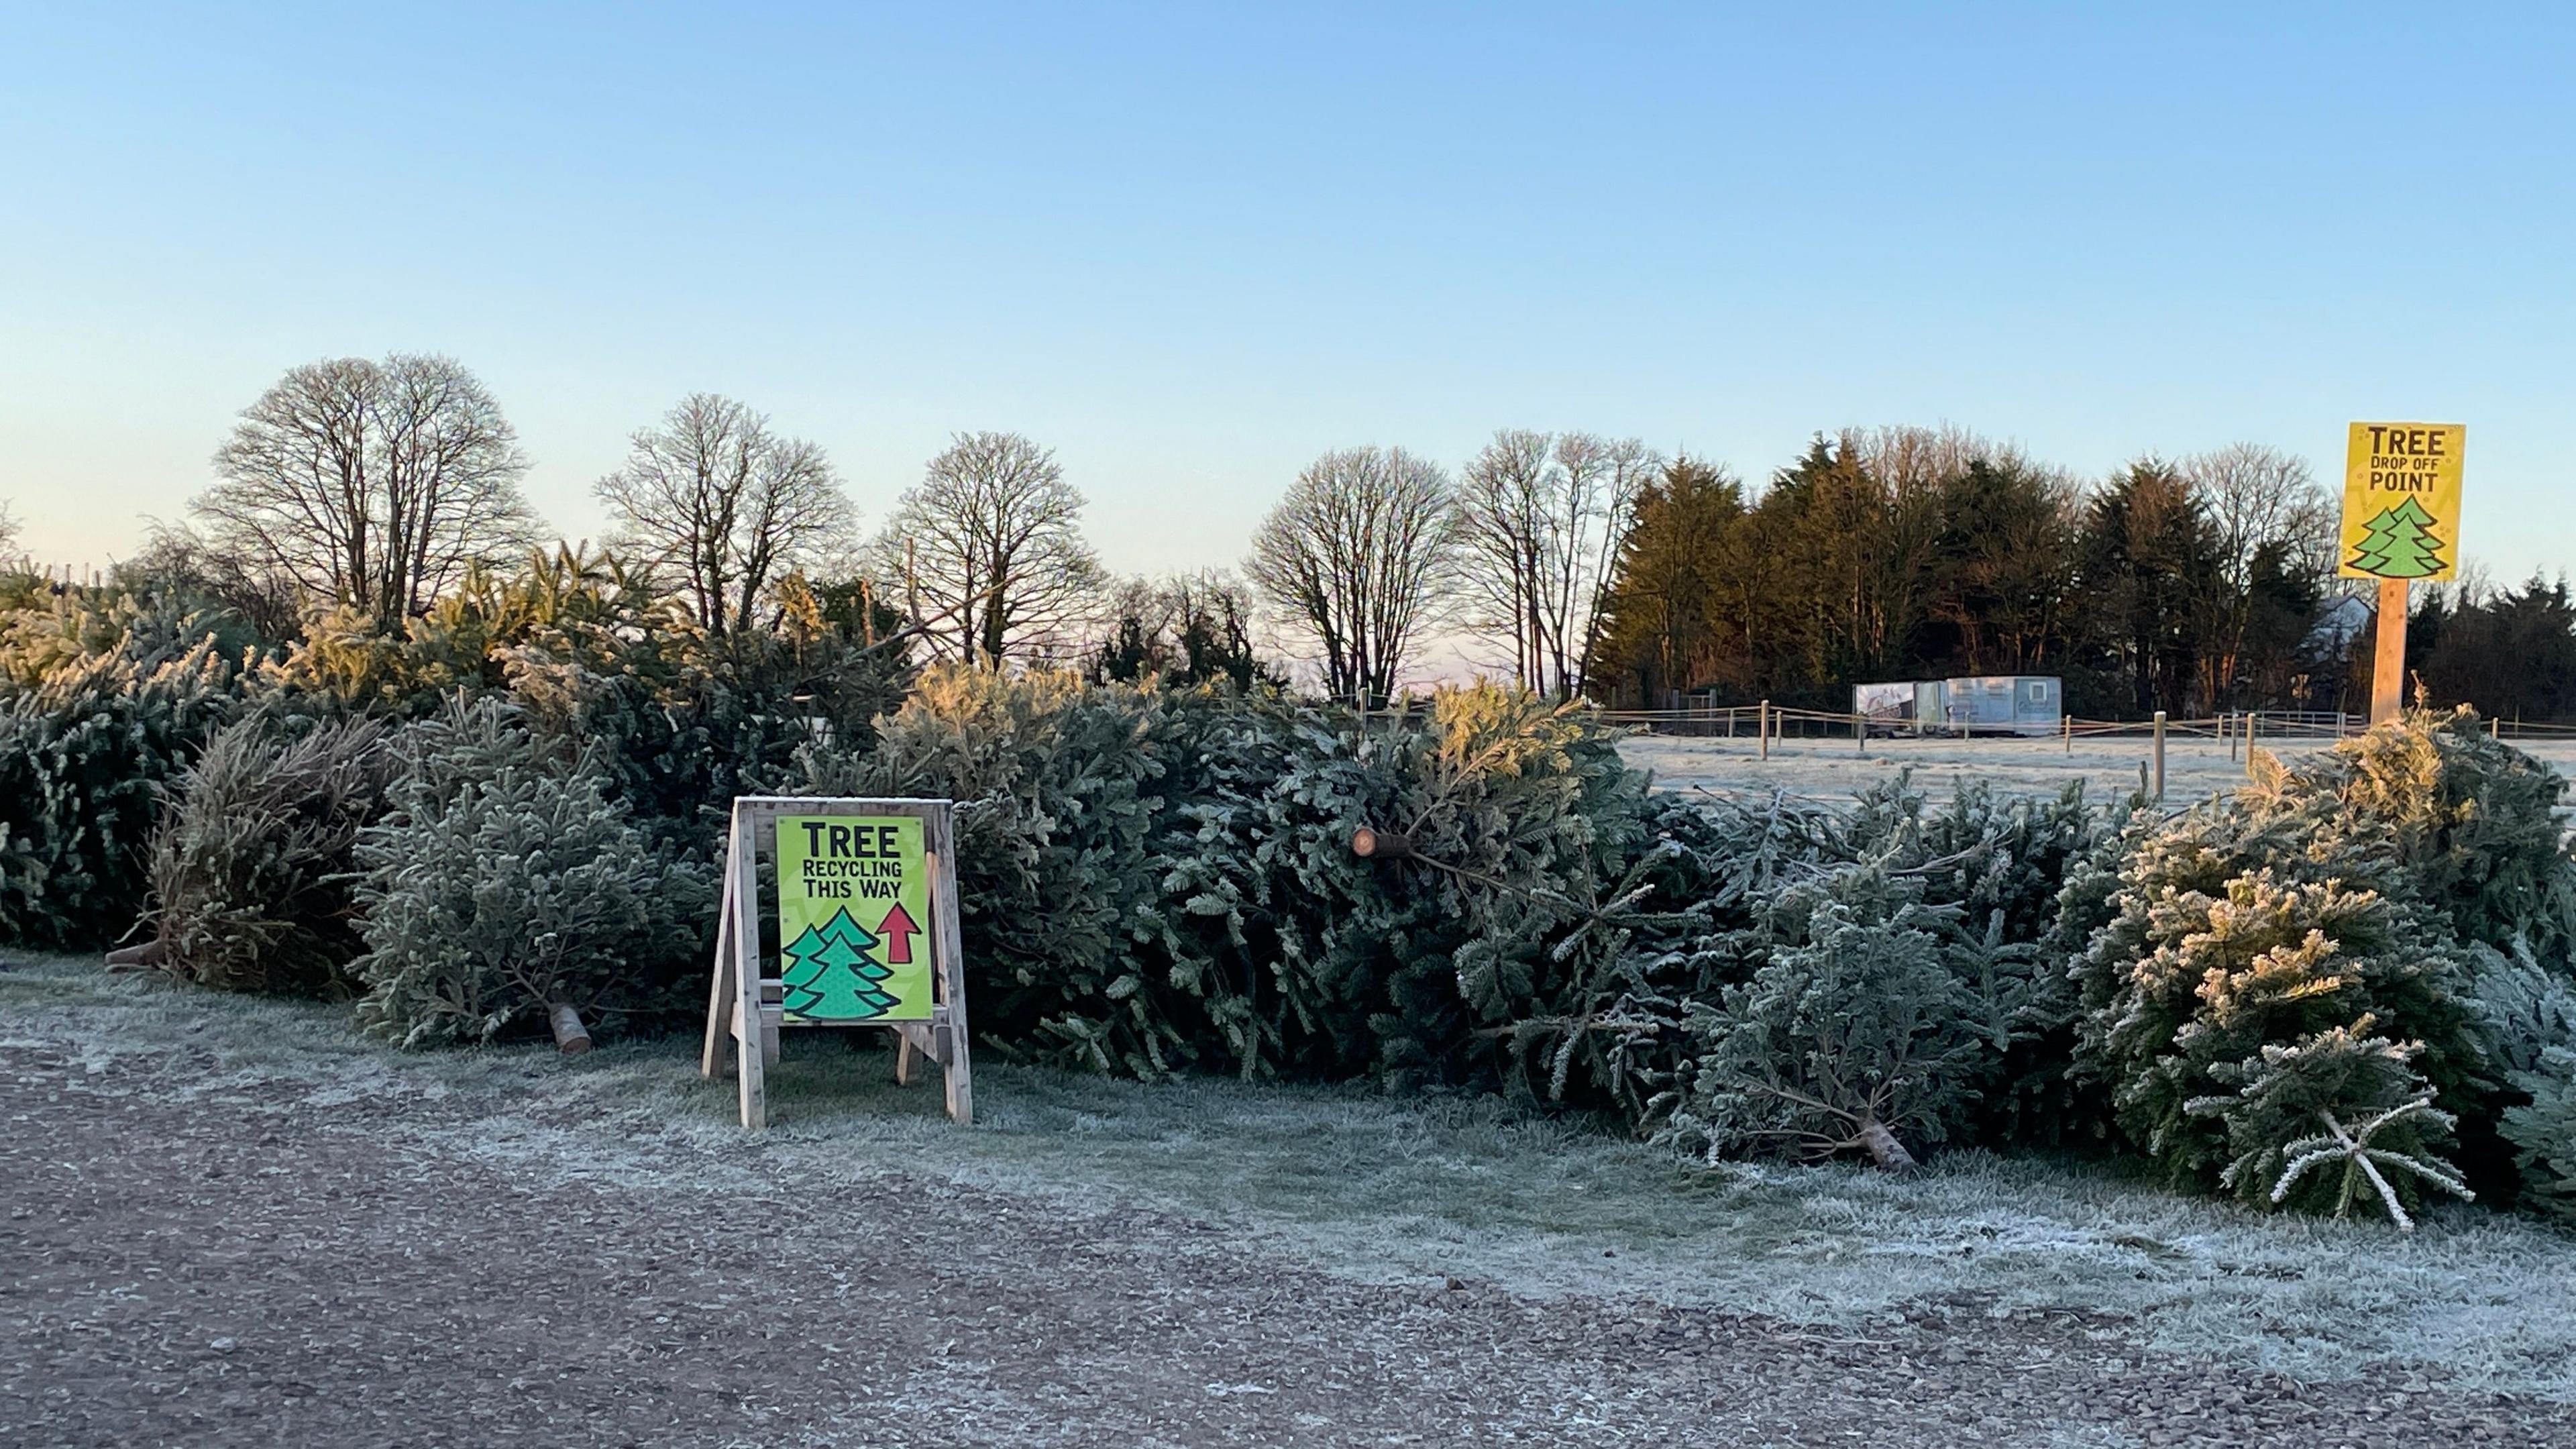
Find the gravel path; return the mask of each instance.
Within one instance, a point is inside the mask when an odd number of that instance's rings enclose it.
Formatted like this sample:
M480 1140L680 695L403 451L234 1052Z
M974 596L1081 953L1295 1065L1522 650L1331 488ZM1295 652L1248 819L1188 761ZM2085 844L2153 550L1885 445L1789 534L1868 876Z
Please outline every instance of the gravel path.
M186 1051L85 1062L23 1037L0 1051L0 1443L12 1445L739 1444L777 1445L1904 1444L2576 1444L2576 1407L2462 1394L2402 1371L2361 1383L2309 1387L2144 1353L2072 1315L1997 1320L1969 1305L1925 1306L1902 1323L1841 1332L1647 1303L1522 1298L1477 1283L1355 1284L1183 1217L1096 1212L894 1172L831 1184L785 1179L755 1143L681 1150L724 1160L675 1165L674 1184L565 1182L474 1152L474 1099L262 1102L209 1084L216 1064Z

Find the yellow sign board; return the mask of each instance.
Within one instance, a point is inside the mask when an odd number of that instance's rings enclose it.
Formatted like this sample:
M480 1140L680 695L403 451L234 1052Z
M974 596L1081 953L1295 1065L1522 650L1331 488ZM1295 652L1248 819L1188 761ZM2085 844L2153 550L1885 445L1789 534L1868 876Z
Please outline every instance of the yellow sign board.
M931 917L923 819L910 816L781 814L775 828L783 1020L787 1025L932 1020L931 952L924 936Z
M2456 573L2465 425L2394 422L2350 423L2338 572L2345 577L2435 581L2451 579Z

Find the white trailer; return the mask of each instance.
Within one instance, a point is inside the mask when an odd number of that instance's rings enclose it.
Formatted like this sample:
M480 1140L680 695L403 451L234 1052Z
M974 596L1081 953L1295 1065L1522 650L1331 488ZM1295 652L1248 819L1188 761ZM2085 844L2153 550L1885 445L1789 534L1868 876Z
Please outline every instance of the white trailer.
M1919 732L1940 728L1945 721L1942 700L1944 686L1942 681L1901 681L1857 684L1853 688L1853 713L1864 718L1869 729L1880 733Z
M1942 681L1942 722L1951 730L1963 733L1993 733L2040 736L2058 733L2063 719L2062 680L2052 676L1976 676Z

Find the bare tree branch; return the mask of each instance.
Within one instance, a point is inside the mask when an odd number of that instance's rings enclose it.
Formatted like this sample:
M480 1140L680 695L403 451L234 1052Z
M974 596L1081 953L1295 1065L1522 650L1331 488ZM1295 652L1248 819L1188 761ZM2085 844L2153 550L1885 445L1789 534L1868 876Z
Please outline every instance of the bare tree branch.
M903 495L884 527L875 552L880 577L905 577L917 596L916 621L945 620L925 634L935 654L991 667L1036 653L1070 653L1101 604L1106 576L1081 534L1079 516L1085 501L1063 478L1052 452L1015 433L955 434L951 447L930 462L923 481Z
M749 626L765 588L788 571L813 561L848 537L854 512L827 457L817 444L771 434L766 417L731 399L700 393L682 399L656 425L634 433L626 465L599 480L594 490L618 521L617 541L640 550L659 570L674 572L692 613L709 634L722 635Z
M1399 450L1370 447L1328 453L1306 469L1258 529L1246 572L1289 626L1313 638L1322 652L1328 690L1335 696L1367 705L1392 695L1406 654L1450 587L1459 526L1449 481L1437 465Z
M1611 582L1617 551L1643 488L1663 464L1640 440L1606 440L1585 432L1556 435L1505 429L1464 470L1458 499L1462 583L1479 611L1470 624L1475 632L1510 642L1515 678L1534 690L1562 698L1584 692L1591 666L1595 625Z
M331 359L294 368L247 410L214 461L220 480L192 503L217 546L291 580L308 594L364 610L383 623L420 611L474 565L514 555L535 542L536 523L517 487L528 466L510 425L484 386L452 358L394 353L382 361Z

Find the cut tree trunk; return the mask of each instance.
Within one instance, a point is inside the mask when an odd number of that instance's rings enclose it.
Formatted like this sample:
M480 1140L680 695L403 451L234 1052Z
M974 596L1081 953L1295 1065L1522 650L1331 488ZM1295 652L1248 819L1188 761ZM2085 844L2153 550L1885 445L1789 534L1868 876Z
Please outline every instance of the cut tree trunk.
M1363 826L1354 830L1350 846L1356 856L1368 859L1404 859L1413 856L1413 848L1410 839L1399 833Z
M1895 1173L1909 1172L1917 1166L1916 1161L1892 1133L1875 1120L1863 1123L1859 1130L1859 1140L1870 1153L1876 1165L1883 1170Z
M109 968L120 969L141 966L160 966L167 961L166 944L158 937L144 942L110 951L105 955L104 965Z
M584 1053L592 1048L591 1038L576 1008L569 1003L557 1001L549 1004L549 1023L561 1053L568 1056Z

